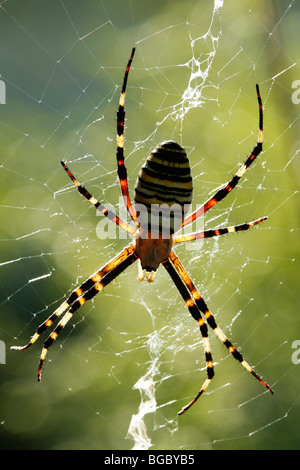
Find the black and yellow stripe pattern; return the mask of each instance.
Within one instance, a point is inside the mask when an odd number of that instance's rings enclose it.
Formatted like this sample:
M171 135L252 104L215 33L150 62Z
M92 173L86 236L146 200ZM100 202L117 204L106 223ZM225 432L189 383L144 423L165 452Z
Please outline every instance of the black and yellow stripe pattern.
M80 308L85 302L91 299L130 265L138 259L135 253L134 245L132 243L124 249L114 258L90 277L79 287L72 291L67 300L62 303L54 313L49 316L47 320L40 325L27 345L18 347L12 347L12 349L21 350L27 349L34 344L41 334L47 330L55 321L56 319L64 313L64 315L56 327L46 340L43 347L40 359L38 374L38 382L41 378L41 371L48 349L56 339L61 331L73 316L74 312Z
M84 196L95 208L114 223L132 235L135 236L137 232L134 228L129 225L112 211L108 209L102 204L93 196L91 194L86 188L79 183L65 163L61 160L61 164L66 172L77 188L80 194Z
M128 186L127 171L125 164L124 157L124 136L125 114L125 98L127 82L131 65L135 52L135 48L133 48L125 72L122 87L117 114L117 166L118 176L122 195L125 206L133 221L137 225L138 225L136 213L131 203Z
M187 273L176 254L172 250L167 261L162 263L170 275L183 298L193 318L198 322L202 336L203 346L204 346L207 368L207 378L200 390L193 400L181 410L178 414L183 414L195 403L205 390L214 376L212 358L209 345L206 325L203 320L200 311L204 314L207 323L221 341L236 360L264 386L273 394L274 392L266 382L260 377L256 373L252 367L246 362L241 353L237 350L219 327L218 327L214 317L208 308L205 301L201 296L190 277Z
M189 224L195 220L226 197L236 186L247 170L259 155L262 151L263 145L263 109L261 97L259 87L256 83L256 90L257 98L259 109L259 127L258 138L257 143L249 156L237 172L232 178L225 186L221 188L210 198L201 206L185 219L182 226Z
M136 183L134 200L140 226L152 234L167 234L172 235L175 231L179 229L190 206L192 199L192 193L193 189L191 172L188 158L184 149L178 143L171 141L166 141L157 146L150 154L140 172Z
M206 363L207 377L199 391L193 400L178 413L179 416L189 409L198 399L204 392L210 383L214 375L213 363L210 345L208 337L208 328L203 318L202 318L200 309L196 302L192 297L183 279L181 274L173 262L172 255L162 263L179 291L192 317L198 322L199 328L201 334Z
M207 230L200 232L194 232L189 234L176 236L173 239L173 244L199 239L210 238L216 236L224 235L224 234L237 232L241 231L245 231L258 224L268 219L267 217L263 217L254 221L247 223L240 224L235 226L227 227L222 227L214 229Z
M139 174L135 189L135 209L131 203L128 188L127 174L124 157L125 94L129 71L136 48L133 48L125 71L117 115L117 168L124 204L136 227L132 227L103 205L96 199L78 182L64 162L61 162L63 167L81 194L99 211L114 223L122 228L135 238L135 243L132 243L75 289L61 305L40 325L27 345L11 349L25 350L36 342L40 335L44 332L62 315L61 319L44 343L39 363L38 380L41 380L41 370L49 348L78 309L86 302L91 299L135 261L140 260L140 279L144 279L143 270L146 270L146 279L151 282L160 263L166 269L183 299L192 317L197 321L201 334L206 363L207 377L194 399L178 413L183 414L195 403L209 385L214 375L213 361L208 336L208 326L212 329L234 358L265 387L272 393L272 389L256 373L217 325L214 317L178 258L172 250L172 244L247 230L267 218L263 217L252 222L229 227L223 227L171 237L179 228L192 222L228 195L235 187L262 150L263 138L263 120L262 103L258 85L256 86L259 109L259 130L258 141L250 155L231 180L190 215L185 217L192 200L192 178L188 158L184 149L176 142L166 141L156 147L147 159Z

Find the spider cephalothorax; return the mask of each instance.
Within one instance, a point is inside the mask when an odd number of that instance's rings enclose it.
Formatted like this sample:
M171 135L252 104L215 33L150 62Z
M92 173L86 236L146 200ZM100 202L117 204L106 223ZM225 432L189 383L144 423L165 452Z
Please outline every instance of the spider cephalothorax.
M139 260L139 280L145 278L151 282L160 263L166 269L176 286L193 318L197 321L202 338L207 370L207 378L194 399L178 413L183 414L204 392L214 376L213 364L208 335L208 325L213 330L235 359L264 386L272 393L271 389L256 373L217 325L213 316L191 279L173 250L175 244L188 241L222 235L227 233L247 230L267 218L263 217L252 222L225 228L219 228L176 236L176 231L195 220L215 205L230 193L262 150L263 132L263 121L262 104L258 84L256 87L259 110L259 130L258 141L250 155L231 180L191 214L187 216L187 211L191 203L192 195L192 180L188 158L183 148L175 142L167 141L157 146L147 159L138 177L134 195L135 205L131 204L128 188L127 175L124 159L124 129L125 113L124 109L126 85L135 50L133 49L125 72L117 116L117 164L119 181L124 203L135 227L128 224L94 198L75 178L64 162L60 162L81 194L87 199L105 216L133 236L134 241L114 258L97 271L80 286L74 290L46 321L40 325L28 344L22 347L13 347L13 349L24 350L31 346L38 338L60 315L65 314L44 343L38 371L38 380L41 380L41 369L49 348L76 311L87 301L92 298L136 260Z

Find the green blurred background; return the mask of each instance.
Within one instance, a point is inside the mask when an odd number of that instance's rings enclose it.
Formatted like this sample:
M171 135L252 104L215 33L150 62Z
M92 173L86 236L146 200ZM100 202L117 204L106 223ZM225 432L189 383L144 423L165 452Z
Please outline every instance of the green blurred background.
M293 81L300 80L299 43L300 5L295 1L232 1L216 2L200 0L180 1L95 0L81 1L9 0L1 5L1 77L6 86L6 104L1 106L1 181L0 338L6 344L6 364L0 364L0 449L131 449L135 443L128 431L132 416L138 414L141 398L136 382L145 375L150 392L155 390L156 410L145 415L146 435L143 446L158 449L295 449L300 447L300 393L299 366L292 361L293 343L300 338L299 315L299 201L297 197L299 177L299 104L292 103ZM131 191L144 158L161 140L174 139L187 148L194 178L194 204L201 204L213 190L232 176L256 142L258 115L254 83L260 83L265 110L265 150L237 188L229 197L205 216L206 227L232 225L267 215L270 219L250 231L210 240L197 250L176 249L220 325L275 391L272 397L228 355L224 347L211 335L216 376L207 393L187 414L178 419L176 413L200 388L206 372L198 329L162 267L152 285L136 281L136 265L130 268L102 293L78 312L48 353L41 384L35 383L42 338L27 352L10 351L10 346L25 344L41 322L65 299L66 295L125 246L126 240L100 240L95 232L100 219L70 183L59 163L64 158L80 181L102 201L120 210L115 157L116 110L123 72L133 44L137 49L126 95L126 156Z

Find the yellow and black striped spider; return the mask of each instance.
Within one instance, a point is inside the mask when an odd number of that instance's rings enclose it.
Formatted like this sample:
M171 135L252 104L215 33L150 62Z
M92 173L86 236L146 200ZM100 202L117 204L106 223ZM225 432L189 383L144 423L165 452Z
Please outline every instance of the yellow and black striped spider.
M117 167L122 196L126 207L135 227L129 225L114 213L107 209L84 188L75 178L64 162L61 164L82 195L89 201L105 216L130 234L134 241L72 292L69 296L45 322L40 325L28 344L22 347L13 347L13 349L24 350L33 345L40 335L60 316L65 313L61 320L45 342L41 354L38 372L38 380L41 380L41 371L48 349L74 314L84 303L92 298L135 261L139 260L139 280L147 279L151 283L160 264L166 269L182 297L190 313L199 325L206 361L207 377L196 397L177 414L182 414L194 404L206 389L214 376L214 372L207 325L213 330L235 359L273 394L271 388L256 373L217 325L213 316L191 279L173 250L173 245L183 242L222 235L227 233L246 230L263 221L266 216L252 222L226 228L219 228L177 236L173 236L178 229L194 221L228 195L233 189L262 150L263 134L263 117L262 104L258 84L256 88L259 110L259 128L258 141L250 155L230 181L190 215L185 217L186 209L192 202L192 178L187 155L183 148L175 142L171 141L164 142L157 146L147 159L138 177L134 195L135 206L131 204L128 188L127 175L124 159L124 127L125 113L124 108L127 80L135 49L133 48L124 76L117 116ZM160 215L153 224L150 212L158 209ZM168 220L170 231L165 231L164 219ZM171 209L165 219L164 212L166 208Z

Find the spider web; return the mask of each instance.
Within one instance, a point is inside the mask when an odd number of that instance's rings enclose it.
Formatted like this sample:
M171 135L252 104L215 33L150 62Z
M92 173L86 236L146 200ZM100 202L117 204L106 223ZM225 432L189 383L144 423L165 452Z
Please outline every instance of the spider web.
M297 89L300 77L297 27L300 13L298 2L217 0L181 2L91 1L33 1L8 0L0 2L2 55L1 68L1 233L1 340L5 347L1 359L0 431L2 448L101 449L234 449L299 448L299 371L295 343L299 338L298 258L299 104ZM188 413L178 419L177 412L196 395L206 375L201 339L197 327L164 269L160 268L152 284L138 282L135 264L77 313L48 352L41 385L34 382L43 338L24 354L8 350L11 345L25 344L38 327L75 287L120 251L129 240L109 230L92 206L79 196L59 164L61 158L68 162L73 173L101 202L126 217L120 198L115 159L116 111L124 69L133 44L137 49L129 79L126 100L126 159L131 195L139 169L148 154L160 142L171 138L184 146L189 156L194 182L193 210L231 178L257 141L258 114L254 83L260 83L265 119L264 150L237 188L199 222L207 228L235 225L267 215L269 220L247 232L176 247L176 251L214 315L218 324L275 391L272 397L230 357L222 344L209 332L216 375L206 393Z

